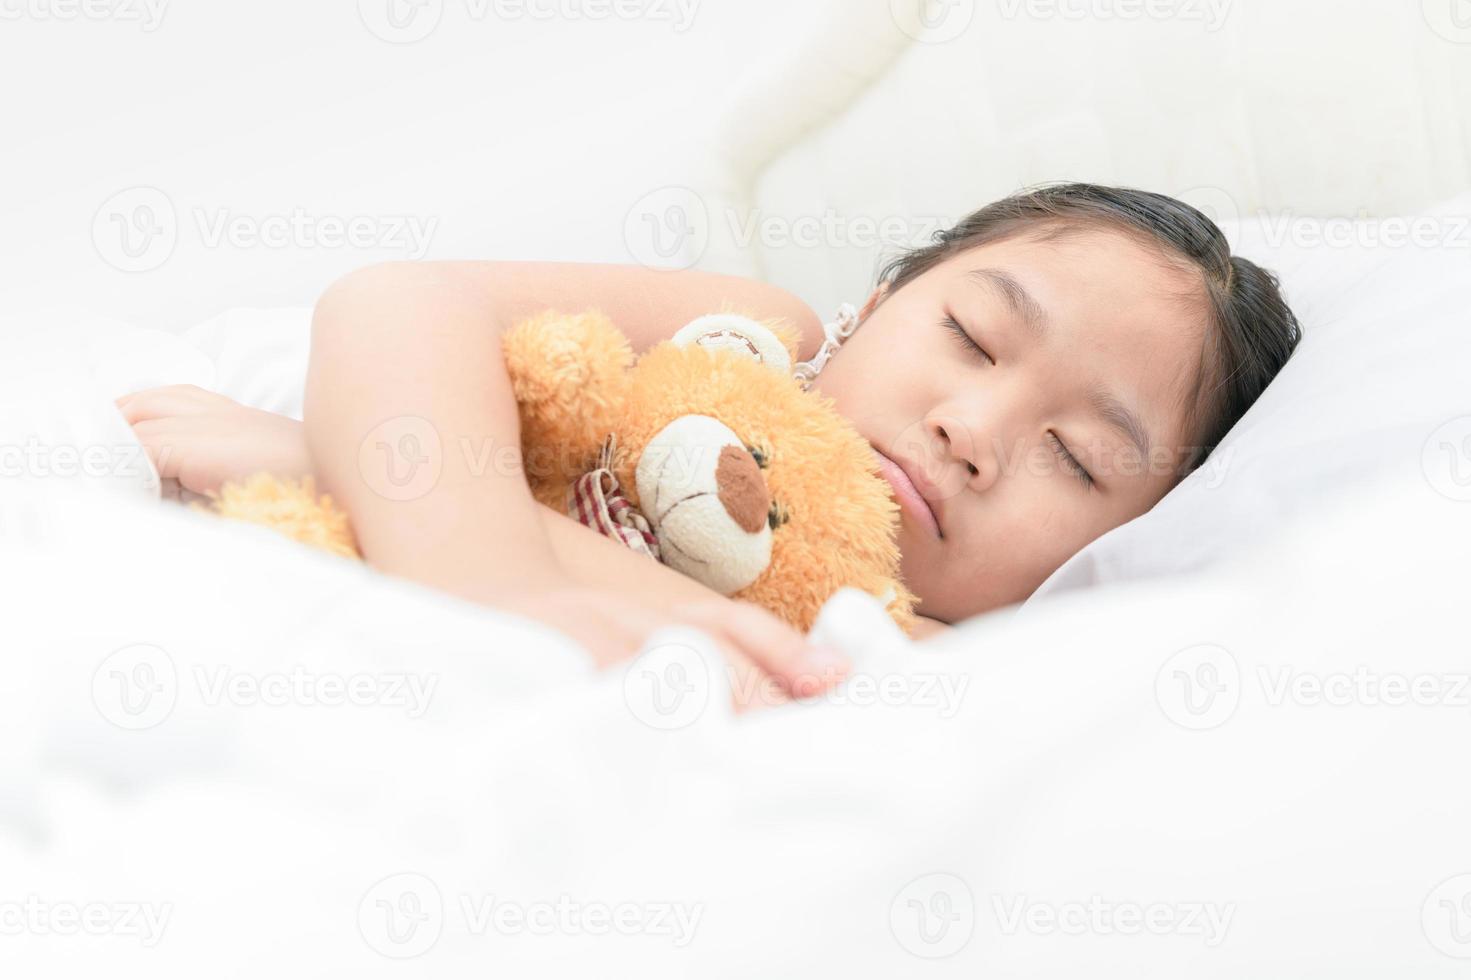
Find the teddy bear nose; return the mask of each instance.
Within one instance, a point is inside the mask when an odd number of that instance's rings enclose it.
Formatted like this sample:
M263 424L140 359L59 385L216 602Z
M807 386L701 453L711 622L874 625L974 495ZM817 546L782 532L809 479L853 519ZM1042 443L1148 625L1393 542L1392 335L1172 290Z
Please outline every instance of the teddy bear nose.
M715 475L718 498L733 521L747 533L756 533L765 525L771 504L770 495L759 466L750 452L736 446L726 445L721 450L717 463Z

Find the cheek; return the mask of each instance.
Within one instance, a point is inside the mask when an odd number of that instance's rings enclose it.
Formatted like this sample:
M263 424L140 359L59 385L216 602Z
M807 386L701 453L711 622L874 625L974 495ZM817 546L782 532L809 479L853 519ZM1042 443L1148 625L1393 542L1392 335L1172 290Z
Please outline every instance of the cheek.
M840 413L855 421L888 417L924 402L926 381L933 373L933 355L917 342L918 338L905 335L891 324L871 320L863 324L843 345L816 379L813 390L834 399Z

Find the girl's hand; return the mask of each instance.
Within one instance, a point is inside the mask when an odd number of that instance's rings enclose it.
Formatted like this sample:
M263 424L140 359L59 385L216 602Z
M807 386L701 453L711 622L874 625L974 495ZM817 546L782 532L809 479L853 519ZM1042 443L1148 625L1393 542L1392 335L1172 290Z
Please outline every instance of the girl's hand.
M224 396L192 385L176 385L140 391L117 399L116 404L142 444L163 480L176 482L182 489L201 496L228 481L240 481L263 470L284 477L298 478L311 473L311 463L300 421L241 405Z
M748 710L819 694L845 675L849 661L838 651L812 646L801 634L764 609L747 602L719 598L682 604L665 611L646 605L627 594L569 583L564 586L514 590L492 600L491 604L542 622L570 635L587 648L600 668L633 658L653 631L669 625L689 625L712 636L729 666L736 710Z
M676 623L697 627L715 639L730 665L737 708L746 709L816 695L839 680L849 665L839 652L812 647L800 633L755 604L722 598L663 567L644 569L647 559L636 556L549 512L544 517L558 541L569 547L580 575L570 575L556 558L532 570L525 561L508 575L518 583L474 598L542 622L568 634L585 646L601 668L633 657L653 630ZM201 495L231 480L240 481L262 470L286 477L310 476L312 464L301 422L239 404L226 397L188 384L141 391L116 400L164 480L175 480L184 490ZM686 589L689 595L673 601L657 587ZM663 574L664 580L644 581L633 573ZM619 592L604 583L624 580L631 586ZM605 566L594 559L611 557L622 564Z

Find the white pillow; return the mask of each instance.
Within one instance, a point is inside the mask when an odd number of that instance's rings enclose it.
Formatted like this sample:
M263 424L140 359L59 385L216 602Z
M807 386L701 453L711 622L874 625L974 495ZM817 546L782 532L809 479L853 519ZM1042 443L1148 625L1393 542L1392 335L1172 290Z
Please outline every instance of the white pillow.
M1208 459L1147 514L1100 537L1059 568L1027 602L1071 588L1172 574L1208 565L1261 539L1274 537L1301 515L1317 510L1356 484L1412 481L1427 494L1471 499L1471 292L1471 195L1430 210L1422 218L1355 222L1258 215L1221 223L1235 251L1278 273L1303 327L1303 341L1286 367Z

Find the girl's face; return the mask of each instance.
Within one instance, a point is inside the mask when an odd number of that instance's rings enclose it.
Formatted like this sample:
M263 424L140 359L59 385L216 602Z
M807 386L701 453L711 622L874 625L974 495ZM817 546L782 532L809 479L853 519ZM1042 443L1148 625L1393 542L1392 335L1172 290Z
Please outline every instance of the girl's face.
M1174 484L1184 459L1184 411L1201 357L1203 330L1200 277L1123 234L1103 230L1080 230L1048 242L1019 235L966 250L934 266L880 301L813 383L893 466L880 460L900 500L902 569L926 616L949 622L1027 598L1057 567L1095 537L1147 511Z

